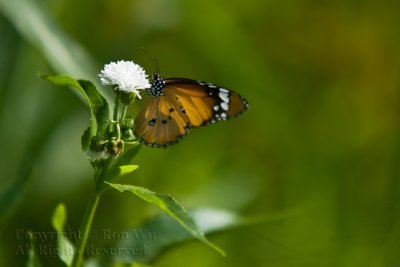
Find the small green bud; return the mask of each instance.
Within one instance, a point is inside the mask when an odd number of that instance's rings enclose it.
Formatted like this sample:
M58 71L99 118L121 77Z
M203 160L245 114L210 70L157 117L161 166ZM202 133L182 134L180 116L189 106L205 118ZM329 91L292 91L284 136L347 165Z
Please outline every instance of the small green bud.
M95 152L103 151L105 148L105 144L107 141L102 139L100 136L93 136L91 139L90 146L90 150L94 151Z
M104 160L110 157L110 155L107 150L107 145L108 141L107 140L103 140L100 136L95 136L93 137L92 137L89 149L86 152L87 157L89 158L91 162L95 162Z
M121 122L121 138L126 141L131 141L135 139L134 135L133 134L133 130L134 122L133 118L129 117L125 117Z
M121 122L121 130L126 129L132 129L134 124L134 122L133 118L132 118L128 116L124 118Z
M125 104L126 105L128 105L135 99L136 95L135 93L131 92L120 91L119 93L120 95L121 102Z
M132 141L136 138L135 137L133 133L132 129L126 129L121 131L122 139L126 141Z
M122 151L124 147L124 142L122 140L118 140L112 139L108 142L107 149L107 151L114 157L118 157Z

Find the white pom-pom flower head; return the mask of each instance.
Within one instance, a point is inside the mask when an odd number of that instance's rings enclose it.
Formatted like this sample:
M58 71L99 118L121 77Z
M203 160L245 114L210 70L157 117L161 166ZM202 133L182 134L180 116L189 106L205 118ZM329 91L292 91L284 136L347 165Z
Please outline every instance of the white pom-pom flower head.
M122 91L128 93L134 93L140 99L140 91L151 87L146 74L142 67L135 63L131 61L125 61L121 60L119 61L110 63L105 65L103 69L99 75L102 85L116 85L115 90Z

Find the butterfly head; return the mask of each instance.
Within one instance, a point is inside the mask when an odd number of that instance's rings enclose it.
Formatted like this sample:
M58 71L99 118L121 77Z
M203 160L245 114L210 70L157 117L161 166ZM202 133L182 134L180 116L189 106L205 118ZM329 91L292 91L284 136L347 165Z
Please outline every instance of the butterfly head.
M164 80L160 77L158 73L153 73L152 78L152 83L151 87L149 91L152 96L160 96L164 94L164 90L165 84Z

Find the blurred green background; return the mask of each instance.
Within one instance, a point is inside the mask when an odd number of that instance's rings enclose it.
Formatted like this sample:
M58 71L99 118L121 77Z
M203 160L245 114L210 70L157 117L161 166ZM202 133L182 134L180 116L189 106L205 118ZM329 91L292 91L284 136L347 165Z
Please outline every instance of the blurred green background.
M193 242L171 249L155 262L157 266L400 266L400 137L399 133L400 97L400 2L367 0L307 1L250 0L246 1L210 0L115 0L52 0L0 0L0 266L25 266L26 256L14 254L21 242L16 236L16 230L51 231L50 217L58 202L66 203L69 213L68 226L77 230L92 185L91 168L80 149L80 136L88 123L89 110L71 90L55 87L37 78L37 71L68 74L76 77L94 80L104 64L119 59L132 60L145 67L149 75L155 68L138 47L143 46L159 63L163 77L178 76L214 82L243 94L250 102L250 109L237 119L195 130L182 142L165 150L143 147L135 161L141 168L123 181L174 195L186 208L215 207L236 211L246 216L270 214L295 209L299 214L289 218L211 236L211 240L226 250L228 257L224 258L199 242ZM128 195L108 192L101 200L94 226L119 231L137 226L160 210ZM41 260L48 266L62 266L55 257L42 255Z

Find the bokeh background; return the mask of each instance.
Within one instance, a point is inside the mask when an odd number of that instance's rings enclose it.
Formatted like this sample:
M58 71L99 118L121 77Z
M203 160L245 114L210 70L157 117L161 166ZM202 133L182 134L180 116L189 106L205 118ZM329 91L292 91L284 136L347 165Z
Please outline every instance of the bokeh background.
M143 46L159 63L163 77L178 76L214 82L243 94L250 102L250 109L237 119L195 130L179 144L164 150L143 147L134 162L141 166L135 173L125 178L125 182L172 194L187 208L214 207L231 210L245 216L263 216L295 209L296 215L271 222L246 227L210 236L211 240L226 250L228 257L224 258L197 241L172 248L152 264L159 266L398 266L400 262L400 140L399 129L400 1L348 0L326 1L300 0L296 1L258 0L238 1L218 0L133 0L127 1L81 0L0 0L0 266L24 266L27 257L15 253L21 242L16 236L16 230L51 231L50 217L58 202L65 202L69 213L68 228L78 229L85 203L92 188L91 168L80 149L80 135L88 123L89 111L82 101L70 90L53 86L37 78L37 72L64 73L93 81L104 64L118 59L132 60L145 67L149 74L155 69L139 47ZM94 225L118 231L134 227L160 211L129 195L108 192L101 201ZM54 256L40 255L45 266L63 266Z

